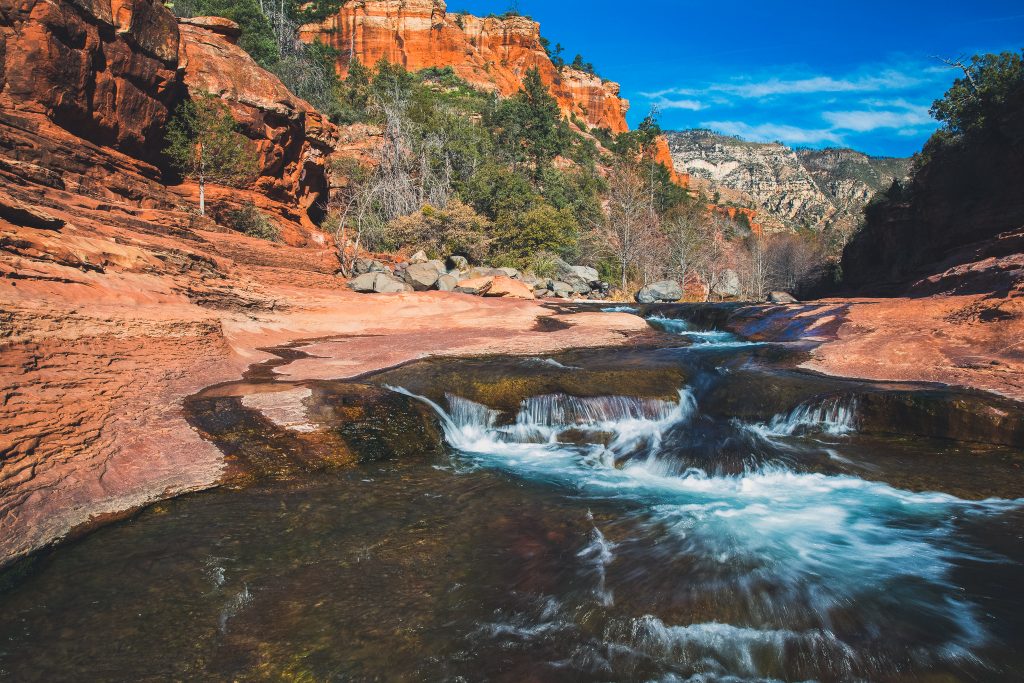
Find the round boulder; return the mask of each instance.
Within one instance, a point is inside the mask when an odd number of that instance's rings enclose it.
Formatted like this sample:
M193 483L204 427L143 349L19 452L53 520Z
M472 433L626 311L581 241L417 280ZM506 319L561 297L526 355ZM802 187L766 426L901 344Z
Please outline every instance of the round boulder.
M435 266L428 262L422 263L414 263L409 266L404 273L403 277L406 283L413 287L417 291L426 291L435 287L438 281L440 274Z
M644 287L637 293L635 298L638 303L647 304L662 302L675 302L679 300L683 297L683 291L678 282L670 280L664 280L652 283Z

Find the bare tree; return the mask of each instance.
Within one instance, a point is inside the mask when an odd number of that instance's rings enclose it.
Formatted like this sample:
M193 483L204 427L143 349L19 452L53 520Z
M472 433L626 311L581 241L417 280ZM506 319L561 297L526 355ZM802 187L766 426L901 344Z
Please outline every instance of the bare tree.
M751 299L757 301L764 301L772 285L772 259L771 252L772 242L757 232L746 238L743 268L743 285L747 296Z
M716 213L712 215L708 221L700 226L699 233L699 247L694 260L694 269L697 273L707 288L706 300L710 300L711 294L722 282L724 273L728 268L727 257L728 253L727 244L727 237L735 232L736 228L728 217Z
M633 163L622 162L613 169L609 182L608 205L605 232L610 247L621 269L621 288L626 289L630 272L643 261L645 251L654 240L656 231L649 205L647 184Z
M695 269L707 234L706 226L709 220L706 209L695 203L692 210L676 212L662 223L662 231L666 239L666 272L684 284L687 278Z

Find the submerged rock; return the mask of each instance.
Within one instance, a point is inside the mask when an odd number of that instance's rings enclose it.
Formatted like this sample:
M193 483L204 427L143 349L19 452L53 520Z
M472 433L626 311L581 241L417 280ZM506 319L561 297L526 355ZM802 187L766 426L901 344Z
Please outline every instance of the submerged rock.
M683 292L682 288L678 282L670 280L664 280L649 284L641 289L636 295L636 302L643 304L648 304L662 302L675 302L679 300L683 297Z

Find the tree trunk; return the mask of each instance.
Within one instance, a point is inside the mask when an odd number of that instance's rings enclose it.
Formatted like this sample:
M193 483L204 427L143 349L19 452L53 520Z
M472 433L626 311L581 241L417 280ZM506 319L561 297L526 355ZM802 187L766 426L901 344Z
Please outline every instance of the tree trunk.
M199 167L200 216L205 216L205 178L204 155L204 151L201 139L198 143Z

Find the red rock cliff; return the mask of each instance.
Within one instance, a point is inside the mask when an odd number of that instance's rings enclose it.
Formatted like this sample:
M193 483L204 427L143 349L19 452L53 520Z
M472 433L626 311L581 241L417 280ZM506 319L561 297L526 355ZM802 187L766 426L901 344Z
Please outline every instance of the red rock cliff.
M322 23L303 26L302 37L308 42L318 40L340 50L339 71L343 76L353 55L369 66L384 58L412 70L451 66L460 77L479 88L499 92L506 97L521 88L523 76L530 68L537 67L566 114L578 116L592 127L606 127L617 133L629 130L624 116L630 104L619 97L619 85L571 68L556 69L541 44L540 24L525 17L497 18L480 18L469 15L448 13L445 3L440 0L369 0L349 3Z
M163 133L172 111L185 96L202 90L225 98L245 134L253 140L260 152L261 173L252 190L276 204L272 209L311 230L310 214L327 188L323 160L336 140L336 129L307 103L291 95L276 77L258 67L244 51L232 43L238 27L223 19L196 19L180 24L159 0L0 0L0 166L16 165L22 175L27 163L45 168L49 184L92 196L133 201L136 206L170 208L181 200L161 185ZM285 239L300 244L307 237L290 230Z

